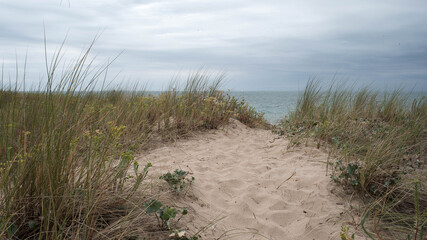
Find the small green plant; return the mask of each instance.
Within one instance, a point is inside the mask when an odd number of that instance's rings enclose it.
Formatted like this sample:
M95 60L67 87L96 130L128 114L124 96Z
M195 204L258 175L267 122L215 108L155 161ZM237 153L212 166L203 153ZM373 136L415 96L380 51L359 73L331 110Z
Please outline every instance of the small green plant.
M341 240L353 240L355 239L354 234L354 233L350 235L349 231L349 227L347 226L341 226L341 230L340 235Z
M350 185L354 187L357 187L360 183L360 175L359 171L360 165L357 163L349 163L345 166L342 162L342 160L337 160L335 163L334 168L334 172L331 176L332 180L336 183L341 183L346 185ZM340 175L336 175L335 173L339 174Z
M178 193L182 192L188 185L192 183L195 179L196 178L192 177L189 179L187 178L188 172L182 170L174 169L176 170L172 173L169 172L161 176L160 179L162 179L166 181L172 189L173 189Z
M179 222L183 216L187 215L188 211L184 208L180 209L182 210L176 210L178 209L168 206L163 206L163 205L160 201L156 199L152 199L151 201L143 205L147 214L151 214L154 213L160 227L163 228L167 227L167 229L172 230L172 221L178 214L182 215L176 220L175 224Z

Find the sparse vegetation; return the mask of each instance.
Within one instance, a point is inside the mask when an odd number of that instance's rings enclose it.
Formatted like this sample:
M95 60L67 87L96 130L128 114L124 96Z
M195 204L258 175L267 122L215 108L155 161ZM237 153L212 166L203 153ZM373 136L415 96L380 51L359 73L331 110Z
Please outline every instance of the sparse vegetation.
M353 240L355 239L354 234L352 234L350 235L349 231L349 227L347 226L341 226L341 230L340 235L341 240Z
M177 210L176 208L168 206L164 206L161 202L156 199L152 199L151 201L145 204L143 204L147 214L153 214L155 215L159 225L159 227L163 228L167 227L170 230L172 230L172 221L178 214L182 214L181 215L176 221L176 223L185 215L189 212L184 208L181 210Z
M195 179L194 177L188 178L187 179L188 172L181 170L176 169L173 173L169 172L159 177L164 180L165 180L174 191L178 193L182 192L185 188L189 186Z
M426 214L427 208L427 189L425 185L427 174L425 160L427 137L427 98L416 99L410 104L402 91L397 90L391 93L379 93L365 88L358 90L350 88L340 88L333 85L324 92L317 81L310 81L303 94L299 99L295 110L282 122L282 126L294 145L298 145L306 139L315 139L318 147L325 144L330 147L331 155L337 160L328 164L332 167L331 177L334 181L357 192L371 203L367 209L371 216L375 216L372 232L382 230L395 239L400 239L416 229L420 230L426 223L421 216ZM419 179L419 184L414 191L413 183L414 179Z

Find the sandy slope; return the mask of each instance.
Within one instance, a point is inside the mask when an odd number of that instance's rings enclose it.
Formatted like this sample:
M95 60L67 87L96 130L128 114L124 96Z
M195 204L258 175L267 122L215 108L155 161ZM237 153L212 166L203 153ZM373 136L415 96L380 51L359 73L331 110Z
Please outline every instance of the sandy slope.
M176 204L185 205L191 209L192 215L186 219L191 231L199 228L218 218L226 217L202 233L203 239L214 239L228 230L227 236L236 236L236 239L338 239L341 225L344 221L342 212L345 212L345 202L333 193L334 184L330 184L330 179L325 173L326 152L310 147L287 150L288 140L278 137L269 130L251 129L234 120L223 129L200 134L188 140L181 140L176 143L149 151L138 158L143 162L151 161L154 167L153 180L161 174L179 168L190 171L196 179L189 194L184 197L176 197ZM259 235L251 234L258 231Z

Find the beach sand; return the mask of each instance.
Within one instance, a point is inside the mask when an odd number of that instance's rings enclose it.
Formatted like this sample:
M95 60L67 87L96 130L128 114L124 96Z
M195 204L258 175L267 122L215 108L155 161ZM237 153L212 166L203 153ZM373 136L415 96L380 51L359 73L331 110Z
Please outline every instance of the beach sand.
M175 205L188 207L190 214L182 219L189 232L195 232L205 226L209 226L201 234L204 239L215 239L221 236L236 239L339 239L341 225L349 225L348 203L344 200L341 188L332 183L330 177L326 175L326 163L328 156L326 150L318 149L314 145L298 147L287 150L289 140L279 136L268 130L249 128L236 120L232 121L222 129L198 133L191 137L144 152L137 159L142 163L150 162L154 165L149 175L155 180L163 173L177 169L182 169L190 172L190 176L194 176L195 180L187 193L182 193L171 198Z

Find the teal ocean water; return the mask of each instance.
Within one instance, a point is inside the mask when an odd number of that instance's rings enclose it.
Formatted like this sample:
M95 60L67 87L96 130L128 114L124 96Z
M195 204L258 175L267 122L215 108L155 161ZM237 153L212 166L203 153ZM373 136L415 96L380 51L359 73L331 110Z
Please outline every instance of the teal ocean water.
M304 92L290 91L278 91L274 92L256 91L253 92L229 92L230 95L235 97L239 99L243 99L258 111L264 113L264 117L269 123L276 124L280 122L289 112L295 109L298 97ZM423 97L427 96L427 92L415 92L413 93L408 93L407 97L408 101L408 107L412 103L413 99L419 99ZM382 100L381 94L378 96L378 100Z
M241 100L244 99L250 106L254 107L256 111L264 113L264 117L269 123L276 124L280 122L289 112L295 109L296 104L298 96L303 92L291 91L279 91L275 92L259 91L249 92L229 92L230 95L235 97Z

